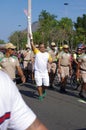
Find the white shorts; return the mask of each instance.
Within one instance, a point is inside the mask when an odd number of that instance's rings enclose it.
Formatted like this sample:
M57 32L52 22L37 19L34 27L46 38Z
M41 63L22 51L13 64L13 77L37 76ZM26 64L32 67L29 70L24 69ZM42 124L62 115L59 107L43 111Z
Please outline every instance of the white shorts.
M49 86L49 77L48 72L44 73L43 73L36 71L35 72L35 77L36 85L39 86L43 86L41 85L48 86Z

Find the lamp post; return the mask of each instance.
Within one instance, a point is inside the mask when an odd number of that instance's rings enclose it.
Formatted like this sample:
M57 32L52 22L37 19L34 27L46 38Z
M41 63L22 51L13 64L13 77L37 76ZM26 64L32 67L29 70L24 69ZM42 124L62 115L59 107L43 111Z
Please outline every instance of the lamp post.
M28 45L31 49L30 43L30 39L29 34L32 36L31 23L31 0L28 0L28 28L27 39Z
M18 44L17 49L20 50L21 48L21 44L20 46L21 42L21 32L19 28L18 35ZM21 26L19 23L18 27L20 28Z
M68 3L64 3L65 7L65 17L69 16L68 15L67 6L70 4Z

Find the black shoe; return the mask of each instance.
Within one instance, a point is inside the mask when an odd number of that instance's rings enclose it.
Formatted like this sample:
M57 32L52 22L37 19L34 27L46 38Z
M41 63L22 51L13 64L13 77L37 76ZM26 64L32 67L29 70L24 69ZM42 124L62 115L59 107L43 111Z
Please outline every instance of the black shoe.
M80 98L84 99L85 98L83 94L79 93Z
M54 88L51 84L49 87L49 89L54 90Z
M61 88L60 89L60 93L67 93L67 91L65 89Z

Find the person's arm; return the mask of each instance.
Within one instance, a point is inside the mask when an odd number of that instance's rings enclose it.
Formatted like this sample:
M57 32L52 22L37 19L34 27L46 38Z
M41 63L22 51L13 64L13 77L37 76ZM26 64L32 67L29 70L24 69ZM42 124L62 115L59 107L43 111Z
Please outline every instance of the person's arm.
M33 51L34 51L36 47L35 46L33 42L33 39L30 39L30 44Z
M80 62L78 62L77 70L76 74L77 78L78 81L80 77Z
M9 94L10 92L10 97L9 99L11 103L9 104L13 105L11 107L11 116L10 120L9 125L8 127L12 129L19 130L49 130L46 128L47 127L43 125L41 121L39 121L36 115L31 109L25 102L19 91L17 87L9 77L8 76L8 81L7 83L9 84L8 88L10 89ZM6 94L8 94L7 92Z
M20 66L16 66L17 68L18 73L21 78L22 82L25 83L26 79Z
M61 74L61 69L60 62L61 64L61 59L59 57L58 62L58 73Z
M49 130L37 119L36 119L31 126L26 129L27 130Z

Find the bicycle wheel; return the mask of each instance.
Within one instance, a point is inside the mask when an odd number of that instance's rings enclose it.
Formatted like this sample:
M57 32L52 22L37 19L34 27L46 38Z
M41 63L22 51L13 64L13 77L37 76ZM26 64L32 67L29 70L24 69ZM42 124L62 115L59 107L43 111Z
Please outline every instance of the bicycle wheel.
M55 88L60 87L60 82L61 80L59 75L58 74L58 70L57 72L54 79L53 84L54 89Z
M77 90L79 86L79 82L78 84L76 76L74 73L71 77L70 83L72 88L75 90Z

